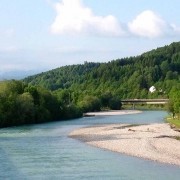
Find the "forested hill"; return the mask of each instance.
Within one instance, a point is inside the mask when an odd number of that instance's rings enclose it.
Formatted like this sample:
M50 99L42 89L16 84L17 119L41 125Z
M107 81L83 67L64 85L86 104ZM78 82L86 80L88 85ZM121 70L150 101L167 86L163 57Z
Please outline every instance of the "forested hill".
M111 61L107 63L96 63L86 62L82 65L73 65L62 67L46 72L25 78L23 81L30 84L42 86L50 90L61 90L67 89L75 94L78 94L82 96L88 95L99 96L105 93L109 92L119 98L136 98L159 97L163 97L167 96L171 89L180 85L180 42L176 42L164 47L158 48L149 52L147 52L139 56L135 57L124 58ZM154 94L149 93L149 88L152 86L155 86L157 90Z

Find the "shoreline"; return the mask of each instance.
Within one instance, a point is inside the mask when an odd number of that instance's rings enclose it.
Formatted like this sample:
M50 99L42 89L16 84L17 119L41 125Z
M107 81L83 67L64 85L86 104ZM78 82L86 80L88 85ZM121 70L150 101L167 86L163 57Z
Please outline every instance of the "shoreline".
M136 110L111 110L109 111L104 111L96 112L92 112L84 113L84 117L93 116L109 116L122 115L135 114L142 113L142 111Z
M170 128L169 124L163 123L159 124L155 123L157 124L141 125L121 124L103 125L99 126L89 127L78 129L70 133L69 137L80 140L90 145L100 148L128 155L146 159L174 165L180 166L180 141L175 138L180 136L180 132L175 131Z

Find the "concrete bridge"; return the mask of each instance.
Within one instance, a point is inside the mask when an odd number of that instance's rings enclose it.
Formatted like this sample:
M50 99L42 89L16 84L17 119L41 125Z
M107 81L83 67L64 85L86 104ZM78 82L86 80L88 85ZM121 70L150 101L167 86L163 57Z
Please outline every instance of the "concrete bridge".
M167 104L169 100L170 99L124 99L126 100L121 100L122 104L131 104L133 107L134 110L136 104L147 104L156 105Z

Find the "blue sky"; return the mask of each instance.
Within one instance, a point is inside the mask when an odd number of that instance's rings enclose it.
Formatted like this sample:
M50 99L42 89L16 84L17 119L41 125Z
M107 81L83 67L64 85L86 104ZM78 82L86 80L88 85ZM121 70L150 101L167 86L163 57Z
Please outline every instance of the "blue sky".
M24 70L42 71L66 65L82 63L85 61L104 62L119 58L138 55L146 51L180 40L180 0L126 0L84 0L0 0L0 73L19 70L18 71Z

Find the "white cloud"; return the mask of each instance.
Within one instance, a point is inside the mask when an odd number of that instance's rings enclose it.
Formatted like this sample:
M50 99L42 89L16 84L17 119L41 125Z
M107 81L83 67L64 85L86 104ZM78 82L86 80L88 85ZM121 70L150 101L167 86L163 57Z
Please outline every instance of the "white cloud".
M55 34L88 34L110 36L117 36L124 35L124 32L121 27L118 21L114 16L110 15L104 17L102 16L96 16L92 11L90 8L84 6L81 0L63 0L54 5L57 15L52 25L51 26L51 32Z
M128 23L128 27L130 32L135 35L143 37L151 38L155 38L163 36L167 32L169 28L167 23L158 15L152 11L148 10L144 11L135 18L132 22Z

